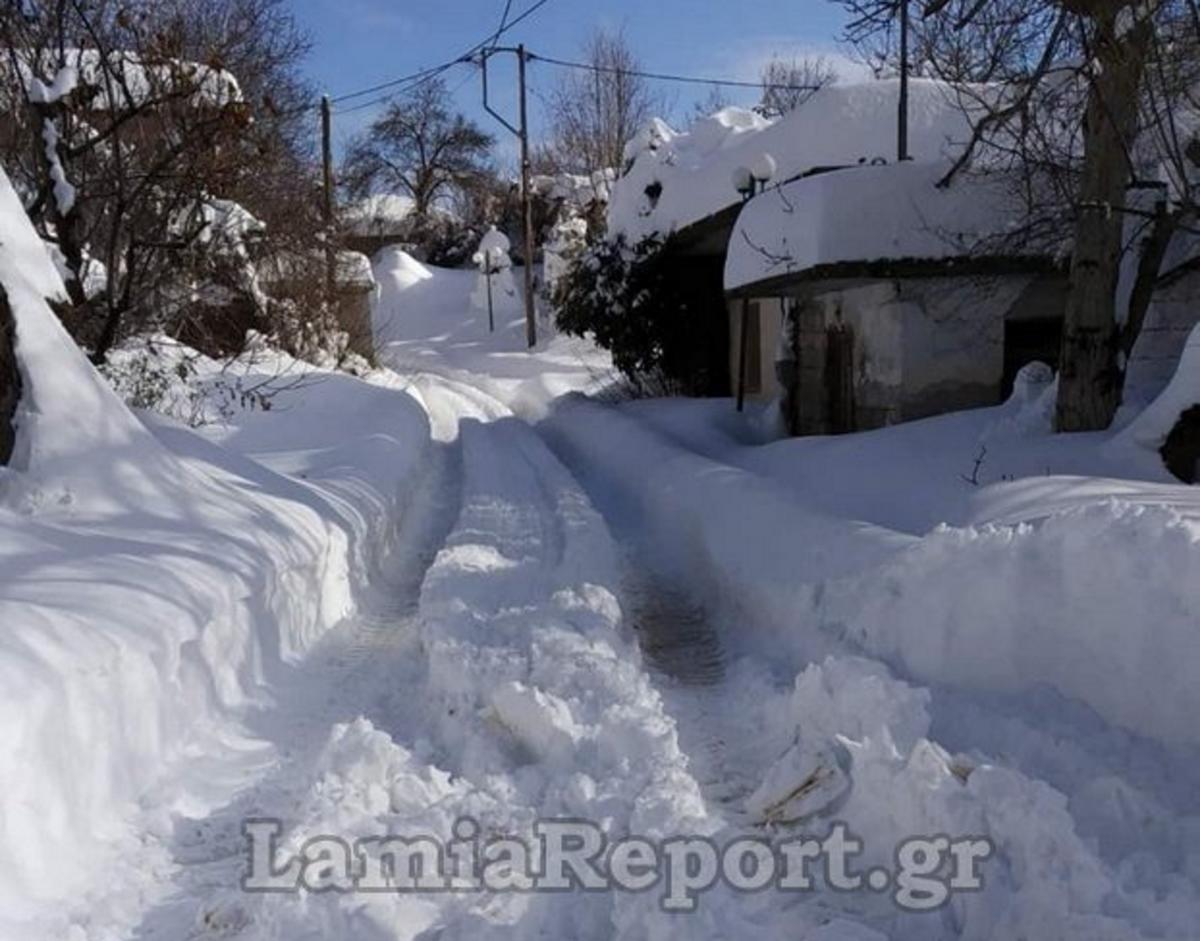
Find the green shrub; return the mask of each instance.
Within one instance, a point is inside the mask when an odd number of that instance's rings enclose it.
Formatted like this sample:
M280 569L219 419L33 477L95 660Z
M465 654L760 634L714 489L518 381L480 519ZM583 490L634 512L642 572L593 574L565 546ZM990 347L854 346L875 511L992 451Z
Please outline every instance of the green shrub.
M612 353L614 363L640 393L647 394L695 394L703 391L708 378L697 371L697 310L677 272L672 272L660 239L648 238L630 247L622 236L591 246L557 283L554 298L557 324L561 331L578 336L590 335L602 347Z

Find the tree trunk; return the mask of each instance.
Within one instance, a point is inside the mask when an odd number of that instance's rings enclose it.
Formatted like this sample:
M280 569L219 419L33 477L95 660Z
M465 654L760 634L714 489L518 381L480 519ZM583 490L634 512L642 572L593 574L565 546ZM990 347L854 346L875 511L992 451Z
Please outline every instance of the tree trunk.
M1124 384L1124 374L1128 367L1128 360L1144 325L1167 251L1181 223L1181 215L1177 212L1168 211L1165 200L1157 204L1150 232L1139 247L1139 259L1124 326L1121 332L1120 349L1123 355L1122 370L1122 389Z
M21 394L21 379L15 352L15 323L5 289L0 285L0 465L7 464L11 457L15 441L14 417Z
M1125 191L1132 171L1128 152L1137 130L1139 94L1153 27L1147 16L1119 35L1116 20L1125 3L1115 0L1095 15L1095 48L1096 70L1089 92L1084 133L1084 159L1064 321L1056 426L1062 432L1100 430L1109 427L1121 400L1121 373L1119 366L1120 333L1116 321L1116 291L1124 226Z

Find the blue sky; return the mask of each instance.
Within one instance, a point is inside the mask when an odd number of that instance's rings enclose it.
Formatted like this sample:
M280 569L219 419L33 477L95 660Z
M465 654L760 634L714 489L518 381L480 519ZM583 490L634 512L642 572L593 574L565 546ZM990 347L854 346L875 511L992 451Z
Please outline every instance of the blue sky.
M563 58L578 58L579 47L593 28L622 28L647 70L753 80L762 64L774 55L838 54L837 36L845 18L839 6L829 0L757 0L752 4L690 0L552 0L505 37L505 42L524 42L532 51ZM336 96L443 62L467 50L497 27L505 0L292 0L291 9L314 41L306 68L316 88ZM460 108L502 138L506 133L479 108L480 87L478 71L463 65L446 76ZM538 92L545 93L563 74L551 66L533 63L530 73L535 134L538 129ZM368 124L377 108L335 114L335 139L339 148L351 134ZM661 87L677 111L684 112L709 89L666 84ZM516 85L511 68L497 61L494 82L498 89ZM513 0L513 17L527 8L534 0ZM754 95L729 91L731 100L749 103ZM512 109L516 100L501 93L498 103ZM344 104L343 109L371 99L366 98Z

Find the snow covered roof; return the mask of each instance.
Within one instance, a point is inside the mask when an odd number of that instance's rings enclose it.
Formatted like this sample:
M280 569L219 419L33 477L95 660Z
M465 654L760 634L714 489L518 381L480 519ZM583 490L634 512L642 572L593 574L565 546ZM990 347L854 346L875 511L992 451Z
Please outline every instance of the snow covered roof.
M665 236L740 201L732 180L735 169L753 165L769 154L776 164L775 180L783 181L820 167L854 165L864 161L895 159L898 80L828 86L813 95L800 108L773 122L742 108L727 108L695 123L688 132L678 133L659 119L649 124L626 148L628 170L614 185L609 208L609 229L634 241L655 233ZM970 123L966 108L987 90L975 87L966 94L955 85L916 78L910 82L909 149L914 160L927 161L939 159L970 138Z
M533 191L549 199L561 200L574 207L581 208L594 201L606 202L609 198L611 188L616 178L616 170L608 169L590 175L563 173L552 175L538 175L531 178L531 186Z
M810 176L773 188L749 201L735 223L726 258L725 285L729 291L839 263L883 261L941 261L978 256L982 245L1005 234L1025 216L1003 179L996 176L962 175L949 188L936 187L950 166L945 160L849 168ZM1045 253L1031 248L1023 256L1045 262Z
M403 236L408 233L408 223L416 204L410 196L395 194L375 194L346 207L342 211L343 226L348 234L361 237L378 237Z
M107 61L97 49L67 48L60 61L56 51L38 53L36 66L30 61L35 54L18 50L18 65L34 101L52 101L81 87L86 89L91 108L96 111L113 110L105 78L105 66L120 78L123 87L113 90L119 107L137 106L169 94L187 91L192 104L219 107L244 101L237 78L226 70L200 63L176 59L149 61L129 51L114 51L107 54ZM40 79L41 75L54 75L48 85Z

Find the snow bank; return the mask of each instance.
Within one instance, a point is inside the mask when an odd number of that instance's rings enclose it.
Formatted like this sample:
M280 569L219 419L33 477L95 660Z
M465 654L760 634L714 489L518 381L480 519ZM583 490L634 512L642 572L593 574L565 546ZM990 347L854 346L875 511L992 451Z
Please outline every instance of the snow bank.
M1140 413L1114 441L1116 446L1132 445L1157 452L1179 420L1181 415L1191 408L1200 404L1200 325L1196 325L1190 332L1183 348L1173 377L1161 394Z
M850 523L804 507L776 485L760 477L678 447L612 408L576 399L557 407L542 427L552 444L569 458L569 464L611 499L614 512L640 520L650 532L659 534L663 542L649 548L656 558L670 559L673 570L693 584L699 571L705 573L701 591L710 603L747 613L747 631L764 631L755 639L811 658L824 651L820 638L794 630L796 611L814 603L812 592L822 581L871 568L911 543L910 538L871 525ZM627 474L629 457L636 454L641 474Z
M264 747L247 739L240 720L265 697L268 677L308 650L324 631L353 609L361 562L429 440L426 420L410 397L345 378L343 406L367 406L359 426L331 425L336 440L320 442L299 399L280 398L278 411L201 436L173 423L139 421L101 380L66 335L43 298L61 296L62 286L5 177L0 176L0 276L16 316L17 354L25 382L14 465L0 473L0 716L0 936L53 938L124 933L138 916L139 897L165 868L170 813L223 803L241 780L213 770L219 756L243 759ZM313 472L311 484L294 480L244 456L263 444L267 426L276 429L275 457Z
M558 411L546 425L553 442L631 514L655 522L678 557L680 572L705 572L719 603L744 612L772 644L812 657L843 644L866 651L921 681L1013 692L1043 683L1088 704L1111 723L1171 743L1200 744L1200 733L1189 717L1200 702L1189 678L1200 668L1200 647L1193 638L1200 611L1200 524L1194 503L1170 504L1190 494L1186 487L1130 487L1131 500L1104 499L1102 487L1079 488L1071 501L1043 485L1039 504L1024 507L1025 523L937 528L920 540L813 512L803 492L784 490L758 476L680 448L609 408L574 402ZM861 447L854 459L880 467L895 442L877 435L873 458ZM634 480L620 474L621 456L636 452L651 470Z
M1200 610L1200 522L1168 507L1136 506L1113 500L1054 514L1038 525L941 528L867 577L832 587L815 614L821 624L922 681L1013 692L1045 684L1092 707L1108 721L1147 736L1175 744L1200 745L1200 730L1193 718L1200 706L1200 694L1193 679L1200 667L1200 644L1196 644L1196 625Z
M608 226L613 234L624 234L632 243L654 233L665 236L739 201L731 179L736 168L751 166L767 154L777 163L775 181L785 181L815 168L853 165L865 161L894 160L898 81L830 85L813 94L799 109L772 123L745 109L727 108L695 124L689 132L678 133L661 121L655 121L630 142L626 153L628 169L612 187ZM981 90L956 91L951 85L930 80L912 80L910 90L910 154L917 161L942 159L951 147L965 143L970 137L969 100Z
M1137 818L1171 820L1150 794L1160 784L1133 786L1155 745L1138 752L1120 726L1180 748L1182 766L1197 740L1190 718L1198 704L1186 681L1200 666L1193 630L1199 606L1200 524L1168 509L1103 502L1057 515L1035 526L941 529L918 541L814 513L799 498L751 474L690 453L613 409L577 401L562 407L542 428L608 511L661 535L646 557L675 566L729 628L722 640L741 660L727 680L739 724L777 756L755 770L759 784L744 802L752 819L776 822L842 819L864 842L863 868L892 863L897 845L915 833L990 836L995 846L982 891L957 895L936 915L901 914L886 896L821 894L817 905L846 919L829 937L929 938L968 937L1139 938L1185 934L1198 909L1198 894L1176 849L1159 849ZM775 917L795 928L812 912L803 902L766 894L760 905L708 896L716 918L687 926L690 937L737 933L721 920L750 908L758 919L760 937L774 937ZM1047 686L1082 713L1049 730L1032 703L1027 726L987 708L988 696L1028 697ZM1080 784L1056 771L1053 784L1041 778L1048 759L1031 757L1038 746L1059 755L1064 737L1079 749ZM1101 765L1092 749L1103 752L1125 803L1116 806L1087 774ZM795 662L802 665L793 685L780 690L771 678ZM935 738L935 718L964 751L954 751ZM982 747L1004 741L1019 757ZM1034 727L1044 730L1045 746L1031 745ZM1095 836L1120 849L1100 853Z
M867 262L881 260L942 260L968 257L991 239L1004 236L1023 214L1002 179L960 175L953 185L940 189L937 185L951 167L947 162L911 163L882 166L863 166L800 179L769 190L749 201L737 220L726 259L725 287L732 290L772 277L842 262Z

